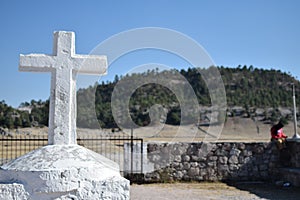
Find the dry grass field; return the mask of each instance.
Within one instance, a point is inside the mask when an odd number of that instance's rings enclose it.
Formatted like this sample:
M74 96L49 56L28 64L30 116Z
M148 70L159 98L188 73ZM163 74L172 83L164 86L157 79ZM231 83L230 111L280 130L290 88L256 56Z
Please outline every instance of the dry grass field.
M251 119L247 118L242 118L238 117L236 118L229 118L226 122L223 127L213 127L215 126L207 127L203 126L198 128L194 125L181 126L180 128L177 126L163 125L159 125L155 127L145 127L139 128L134 130L134 136L142 138L146 141L154 141L177 142L190 142L213 141L215 142L220 141L225 141L232 142L236 141L253 142L265 142L270 141L270 131L271 125L260 122L254 123ZM291 122L283 128L286 135L292 137L294 133L294 127L292 122ZM129 134L131 130L125 130L125 132ZM221 131L218 133L214 132L214 130Z
M155 141L164 142L200 142L204 141L221 142L221 141L234 142L240 141L247 142L265 142L270 141L270 135L269 131L271 126L270 124L264 124L260 122L254 123L251 119L245 118L228 118L223 127L204 127L206 126L198 127L194 125L178 126L173 126L161 124L153 127L141 127L133 130L133 136L136 138L142 138L144 142L151 142ZM123 151L123 144L130 142L131 130L125 130L117 132L113 132L109 129L81 129L80 127L77 131L80 145L85 146L97 152L105 155L114 159ZM45 128L27 128L16 130L9 130L13 137L4 136L0 136L0 161L14 158L47 144L47 134L48 130L46 126ZM293 123L290 123L284 127L284 132L290 137L294 135ZM110 138L112 137L116 139L116 140L103 140L103 138ZM34 139L35 140L25 141L24 138ZM217 133L213 132L216 130L220 132ZM117 140L123 138L124 140Z

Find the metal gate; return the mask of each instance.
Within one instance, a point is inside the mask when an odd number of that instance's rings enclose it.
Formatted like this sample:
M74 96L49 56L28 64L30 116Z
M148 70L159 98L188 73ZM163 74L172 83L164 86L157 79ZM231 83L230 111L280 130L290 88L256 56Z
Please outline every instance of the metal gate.
M143 174L143 139L130 136L122 132L108 133L104 133L102 132L98 134L79 134L77 141L78 144L98 153L115 162L119 164L120 170L121 175L136 173ZM7 162L40 147L47 145L48 141L48 134L40 134L36 135L30 134L12 134L8 135L0 135L0 165L7 163ZM137 149L138 146L141 149ZM137 159L141 159L138 161L137 163Z
M143 138L136 138L132 136L129 136L123 133L115 134L110 134L105 135L87 136L81 137L77 140L78 144L98 153L115 162L119 164L120 168L120 172L123 176L127 174L137 174L135 173L142 174L143 172L143 164L139 164L138 169L136 166L137 163L143 163ZM135 147L141 147L138 149Z

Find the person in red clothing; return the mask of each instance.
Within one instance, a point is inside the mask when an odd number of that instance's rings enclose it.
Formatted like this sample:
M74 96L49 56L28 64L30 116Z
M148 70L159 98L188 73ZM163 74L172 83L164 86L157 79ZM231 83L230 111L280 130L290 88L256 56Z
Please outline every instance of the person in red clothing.
M271 132L271 141L275 141L279 150L280 150L286 147L286 144L285 144L287 136L284 134L283 130L283 126L284 126L281 121L279 123L274 125L273 127L272 125Z

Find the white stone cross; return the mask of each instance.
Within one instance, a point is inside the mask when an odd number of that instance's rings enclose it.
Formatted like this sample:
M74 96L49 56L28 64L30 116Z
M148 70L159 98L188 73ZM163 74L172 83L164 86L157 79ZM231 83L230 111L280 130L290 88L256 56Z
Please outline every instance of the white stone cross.
M63 145L76 144L77 135L76 130L76 77L78 73L86 74L99 75L106 74L107 68L107 60L106 56L90 55L75 55L75 36L74 32L59 31L54 33L53 55L39 54L20 55L19 71L40 72L51 72L51 85L50 102L49 121L48 144Z

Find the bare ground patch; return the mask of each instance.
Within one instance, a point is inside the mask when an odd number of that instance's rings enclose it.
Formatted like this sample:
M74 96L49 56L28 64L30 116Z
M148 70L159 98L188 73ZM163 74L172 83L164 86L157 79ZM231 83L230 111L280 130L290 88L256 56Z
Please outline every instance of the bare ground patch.
M182 199L191 200L257 200L261 199L278 200L292 200L299 199L300 195L300 191L299 188L292 188L294 187L285 188L281 186L277 186L261 182L257 183L236 183L232 184L220 183L207 183L185 183L163 184L136 185L132 185L130 190L131 194L131 200L184 200Z

